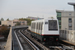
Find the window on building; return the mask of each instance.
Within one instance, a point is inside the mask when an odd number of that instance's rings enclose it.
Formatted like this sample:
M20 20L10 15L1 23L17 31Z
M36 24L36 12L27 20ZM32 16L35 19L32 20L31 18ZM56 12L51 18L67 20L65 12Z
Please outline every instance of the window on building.
M69 23L69 26L72 26L72 23Z
M61 20L61 17L57 17L58 20Z
M61 29L61 25L59 25L60 30Z
M18 23L16 21L12 23Z
M72 18L69 18L69 23L72 23Z
M71 15L71 14L72 13L68 14Z
M21 22L24 23L26 22Z
M69 23L68 26L69 24L69 30L72 30L72 18L70 18L68 19Z
M70 11L69 15L73 14L71 13Z
M61 22L59 22L59 25L61 25Z
M72 18L69 18L69 20L72 20Z
M61 16L61 12L57 12L57 16Z
M73 27L69 26L69 30L72 30L72 28Z

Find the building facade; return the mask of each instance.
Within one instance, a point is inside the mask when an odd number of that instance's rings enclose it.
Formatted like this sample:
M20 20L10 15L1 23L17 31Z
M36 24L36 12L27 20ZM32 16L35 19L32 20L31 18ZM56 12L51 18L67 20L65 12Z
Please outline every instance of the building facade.
M10 26L8 25L13 26L13 21L1 21L1 25L5 25Z
M56 9L57 17L57 18L59 22L59 27L61 30L61 11L57 11Z
M74 28L74 11L68 11L60 10L56 10L57 16L57 18L59 22L59 28L62 30L73 30Z
M74 11L64 11L64 10L56 10L56 13L57 13L57 17L59 21L61 19L61 27L59 26L60 27L60 33L59 34L61 35L59 36L61 40L63 39L70 43L70 44L75 44L75 3L69 3L69 4L74 6ZM60 13L60 16L61 16L60 19L58 17L59 17L59 15L58 14ZM60 22L60 21L59 22Z
M26 21L15 19L15 20L3 21L1 21L1 25L13 26L15 26L17 23L18 21L20 24L21 25L27 25L27 21Z

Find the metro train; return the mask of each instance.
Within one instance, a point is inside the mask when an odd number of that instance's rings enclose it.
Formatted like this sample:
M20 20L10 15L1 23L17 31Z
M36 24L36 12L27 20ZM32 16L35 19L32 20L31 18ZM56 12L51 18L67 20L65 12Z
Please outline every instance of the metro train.
M32 21L31 24L31 30L30 28L31 32L31 36L41 41L42 42L46 43L50 44L48 43L53 44L57 44L59 40L59 24L57 19L51 18L47 18L49 19L44 19Z

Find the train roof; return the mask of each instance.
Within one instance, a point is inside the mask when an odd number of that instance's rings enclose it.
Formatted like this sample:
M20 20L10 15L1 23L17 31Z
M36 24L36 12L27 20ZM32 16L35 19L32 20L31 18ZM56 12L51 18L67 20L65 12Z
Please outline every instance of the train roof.
M52 19L53 18L49 18L47 19L43 19L32 21L33 22L42 22L48 20L58 20L54 18Z

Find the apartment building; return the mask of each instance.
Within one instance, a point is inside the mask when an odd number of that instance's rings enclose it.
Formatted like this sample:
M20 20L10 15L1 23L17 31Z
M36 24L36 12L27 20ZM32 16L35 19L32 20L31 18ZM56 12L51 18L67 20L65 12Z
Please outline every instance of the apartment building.
M60 10L56 10L57 16L57 18L59 22L59 28L62 30L73 30L74 28L74 11L68 11Z

